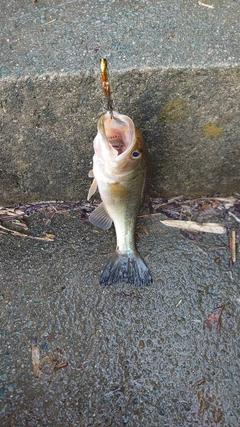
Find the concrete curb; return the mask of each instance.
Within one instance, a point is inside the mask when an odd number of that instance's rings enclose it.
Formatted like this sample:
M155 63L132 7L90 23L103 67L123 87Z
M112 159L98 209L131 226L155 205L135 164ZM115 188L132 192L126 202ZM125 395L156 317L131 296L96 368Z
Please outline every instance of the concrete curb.
M239 11L232 2L214 0L205 7L196 2L174 1L166 5L164 1L136 2L114 2L96 1L84 3L79 0L59 4L56 0L47 3L11 4L4 0L1 11L4 22L1 41L3 46L0 87L1 144L0 167L0 204L6 204L44 199L72 200L86 197L89 181L87 176L93 154L92 141L95 134L98 118L105 110L98 68L100 55L108 58L111 71L111 81L116 111L131 116L142 132L153 157L153 179L150 194L163 196L228 194L239 192L240 178L238 172L240 164L239 121L239 54L236 39L236 28Z

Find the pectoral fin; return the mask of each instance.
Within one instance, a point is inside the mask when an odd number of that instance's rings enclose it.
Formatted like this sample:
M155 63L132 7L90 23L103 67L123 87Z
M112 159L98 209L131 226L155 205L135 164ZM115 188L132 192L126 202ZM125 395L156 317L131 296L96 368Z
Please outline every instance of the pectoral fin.
M96 180L95 177L91 185L88 193L87 200L91 200L90 199L95 192L96 192L98 185Z
M112 224L112 221L107 212L105 208L105 207L104 203L102 203L90 214L89 219L92 224L102 229L106 230L110 228Z

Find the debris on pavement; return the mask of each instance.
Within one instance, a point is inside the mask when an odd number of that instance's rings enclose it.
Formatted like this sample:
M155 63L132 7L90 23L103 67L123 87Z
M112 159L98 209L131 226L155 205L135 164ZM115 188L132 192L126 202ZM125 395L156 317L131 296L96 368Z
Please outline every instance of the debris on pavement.
M37 212L42 212L48 214L54 215L57 213L67 214L73 211L79 211L82 213L91 213L97 205L93 203L81 201L74 202L54 201L41 201L41 202L18 204L13 206L7 207L0 207L0 222L10 222L17 221L28 218L28 217Z
M180 229L180 233L186 238L192 240L201 241L203 233L225 234L229 236L229 247L231 252L230 267L237 261L237 245L240 235L240 194L227 197L204 197L188 199L182 196L178 196L167 200L162 198L152 198L147 201L143 208L143 214L139 215L139 219L154 216L166 216L168 220L160 219L161 223L169 227L175 227ZM45 233L44 236L33 236L29 231L27 223L27 219L35 213L40 212L47 216L43 221L45 226L49 225L53 217L57 214L62 214L67 215L73 212L79 212L81 221L88 221L89 215L98 205L98 201L90 202L82 200L69 202L59 201L44 201L33 203L18 204L14 206L6 207L0 207L0 233L46 241L53 241L56 236L50 233ZM145 225L140 225L139 229L148 235L148 231Z
M131 292L130 294L123 292L119 293L114 293L113 296L116 297L117 297L129 300L138 299L139 297L135 292Z
M218 234L226 234L226 228L223 224L211 223L199 223L192 221L188 221L168 220L161 220L160 222L166 226L175 227L182 229L189 230L193 232L202 232Z
M191 386L192 389L197 387L205 383L206 381L205 377L202 378L195 383Z
M96 204L81 201L75 202L51 201L41 201L43 202L29 203L7 207L0 207L0 234L10 234L14 236L30 238L31 239L47 241L53 241L56 236L51 233L47 233L43 236L34 236L29 233L29 228L26 222L29 217L38 212L40 212L46 215L45 225L48 225L51 221L55 214L60 213L66 215L74 211L78 211L82 214L80 220L84 220L88 219L88 215L93 211L96 206Z
M63 355L61 349L57 349L53 351L49 351L47 355L42 358L40 362L40 372L43 374L51 375L55 371L63 368L68 366L67 358Z
M33 370L35 377L39 377L40 375L40 352L38 344L36 339L35 338L32 342L32 360Z
M223 413L221 407L221 403L217 401L217 400L216 396L211 393L209 389L205 391L203 387L198 393L199 408L198 411L199 415L203 416L205 410L209 412L208 418L209 420L211 417L212 424L211 421L209 425L213 425L212 423L218 423L220 422L223 416Z
M181 235L182 235L186 238L190 240L199 241L203 240L202 239L202 237L203 233L201 232L193 232L188 230L180 229L180 231Z
M210 404L207 400L204 395L204 390L203 388L198 392L199 408L199 413L202 413L204 410L209 408Z
M229 301L221 306L216 308L209 314L207 320L206 318L205 325L210 329L214 328L218 330L219 330L221 325L221 315L224 308L228 305L229 305Z
M183 300L184 299L180 299L176 305L175 304L176 308L180 306Z
M236 231L234 230L232 230L232 232L229 238L229 246L231 253L231 259L232 263L235 263L236 261Z
M53 351L49 351L48 354L41 359L40 356L40 351L36 338L32 342L32 362L34 375L38 378L43 375L51 375L55 371L64 368L68 366L68 362L66 356L63 355L61 350L57 349Z
M55 237L55 235L54 234L46 233L44 237L34 236L27 234L23 232L19 232L15 230L10 229L1 225L0 226L0 233L5 234L10 234L10 235L23 237L33 239L45 241L53 241Z

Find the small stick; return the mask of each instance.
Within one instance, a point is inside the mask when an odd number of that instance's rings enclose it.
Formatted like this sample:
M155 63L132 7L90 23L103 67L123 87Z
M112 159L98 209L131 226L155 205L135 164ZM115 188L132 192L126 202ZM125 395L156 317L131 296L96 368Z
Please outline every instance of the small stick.
M53 369L57 370L68 366L68 362L64 362L59 365L55 366L55 368Z
M177 307L175 308L179 307L183 300L181 298L175 306Z
M42 24L42 26L50 24L56 21L56 19L53 19L49 21Z
M138 218L145 218L155 216L164 215L160 212L158 213L152 213L148 214L138 215Z
M199 5L213 9L214 9L214 6L212 5L206 4L201 1L202 0L199 0L198 3Z
M240 219L233 214L232 212L228 212L228 215L232 217L238 222L240 223Z
M14 236L18 236L32 239L46 241L53 241L54 239L51 235L44 237L40 237L28 235L21 232L16 231L11 229L9 229L1 225L0 226L0 233L13 235ZM4 231L1 231L2 230Z
M219 234L226 234L226 229L224 225L217 223L200 223L193 221L189 221L169 220L160 220L161 223L167 226L172 227L176 227L182 229L188 230L194 232L198 231L203 232Z
M111 119L113 116L113 101L111 97L110 84L108 79L107 60L104 58L100 58L100 68L101 76L104 92L104 94L108 101L108 106L107 106L109 113L110 111Z
M231 248L232 258L232 262L235 263L236 261L236 231L234 230L232 230L231 241Z
M36 339L35 338L32 342L32 360L33 370L35 377L39 377L40 375L40 352L38 344Z

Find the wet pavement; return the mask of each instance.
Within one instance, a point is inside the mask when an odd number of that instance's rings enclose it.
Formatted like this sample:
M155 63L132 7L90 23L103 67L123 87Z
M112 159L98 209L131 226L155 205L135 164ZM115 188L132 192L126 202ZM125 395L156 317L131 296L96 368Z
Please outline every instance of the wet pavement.
M202 426L237 427L240 419L239 400L239 312L240 308L239 281L239 254L232 269L229 265L228 236L222 235L204 234L201 241L185 239L177 229L169 228L160 223L160 216L147 216L138 220L137 233L137 244L152 273L154 284L146 288L135 288L124 284L107 288L99 287L100 273L115 245L115 230L99 231L87 221L81 221L79 211L68 214L56 214L50 219L45 213L36 213L27 219L31 236L55 235L53 242L0 234L1 334L1 393L0 422L5 427L91 426L166 427ZM209 329L205 322L213 309L229 302L222 312L221 327Z
M105 232L95 229L77 210L70 213L51 215L41 212L31 215L27 221L32 238L0 234L0 290L1 320L0 425L4 427L86 427L90 426L165 427L238 427L240 418L239 401L239 305L239 247L236 263L231 267L227 235L204 234L199 241L185 238L178 230L160 224L160 216L147 216L138 220L137 244L152 273L153 286L138 289L124 284L104 289L99 286L100 274L115 245L114 229ZM1 205L52 199L71 200L86 197L93 153L92 144L98 117L105 110L98 66L100 57L106 57L109 62L115 106L118 111L130 115L143 134L153 158L153 178L151 196L171 197L181 194L189 197L239 192L239 50L237 35L239 9L234 1L214 0L210 2L157 0L137 2L60 0L17 2L3 0L2 5L2 63L0 69L2 155L0 159L0 183ZM222 314L222 327L209 329L205 321L215 308L227 303Z

